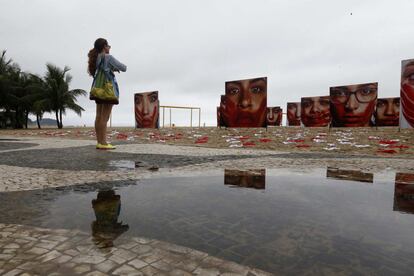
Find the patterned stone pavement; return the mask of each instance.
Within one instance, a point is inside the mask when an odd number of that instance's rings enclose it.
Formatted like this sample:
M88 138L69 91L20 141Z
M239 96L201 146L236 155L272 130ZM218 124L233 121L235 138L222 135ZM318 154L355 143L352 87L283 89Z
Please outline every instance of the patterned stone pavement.
M293 168L301 170L331 166L377 172L388 170L414 172L414 158L380 158L373 156L364 156L312 153L290 153L266 150L235 149L218 149L171 145L120 143L115 151L107 152L94 150L95 142L90 140L76 140L53 138L17 138L3 135L0 144L0 192L42 189L108 181L128 180L132 181L145 178L179 176L183 174L206 175L209 170L228 168ZM92 238L90 234L78 231L43 229L20 225L0 224L0 274L9 275L200 275L267 275L265 272L219 259L198 251L155 240L150 240L143 238L118 238L116 244L108 246L106 237L100 240Z
M91 237L90 234L75 230L65 230L61 229L55 230L17 225L0 224L0 274L8 276L17 275L86 275L90 276L111 275L252 275L270 275L270 274L256 269L250 268L216 258L202 252L160 241L139 237L118 239L116 245L111 244L111 237L106 236L98 237Z

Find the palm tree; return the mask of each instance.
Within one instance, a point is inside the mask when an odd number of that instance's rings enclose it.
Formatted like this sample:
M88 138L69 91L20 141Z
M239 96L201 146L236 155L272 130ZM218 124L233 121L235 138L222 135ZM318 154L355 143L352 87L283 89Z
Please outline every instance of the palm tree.
M71 75L67 73L70 69L70 68L66 66L62 69L52 64L46 64L47 70L44 79L47 97L43 102L43 106L55 112L57 125L60 130L63 126L62 119L62 114L66 114L66 110L69 109L81 116L81 114L84 109L76 103L78 96L86 96L87 92L81 89L77 89L69 90L69 85L72 79Z

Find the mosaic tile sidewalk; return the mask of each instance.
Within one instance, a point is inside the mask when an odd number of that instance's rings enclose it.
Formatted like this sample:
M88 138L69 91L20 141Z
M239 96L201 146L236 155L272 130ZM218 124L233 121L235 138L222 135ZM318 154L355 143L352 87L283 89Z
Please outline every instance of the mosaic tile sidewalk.
M219 259L202 252L164 242L142 238L119 238L115 246L107 246L111 241L110 237L91 237L90 234L75 230L55 230L15 225L0 224L0 274L9 276L16 275L86 275L90 276L107 275L246 275L255 276L272 274Z

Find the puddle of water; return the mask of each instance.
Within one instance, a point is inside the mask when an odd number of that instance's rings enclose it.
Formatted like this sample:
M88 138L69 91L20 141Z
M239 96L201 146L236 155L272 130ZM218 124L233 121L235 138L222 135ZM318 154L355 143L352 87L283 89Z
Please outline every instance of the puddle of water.
M0 194L0 222L29 224L44 227L88 230L99 243L110 247L120 235L141 236L163 240L204 251L216 256L271 272L287 274L305 274L338 273L345 271L350 274L410 274L414 265L414 188L414 174L396 173L383 180L361 172L329 168L324 170L306 172L286 170L224 170L207 176L148 179L141 181L136 185L93 191L87 189L82 192L55 190L7 193ZM235 189L229 187L245 187Z

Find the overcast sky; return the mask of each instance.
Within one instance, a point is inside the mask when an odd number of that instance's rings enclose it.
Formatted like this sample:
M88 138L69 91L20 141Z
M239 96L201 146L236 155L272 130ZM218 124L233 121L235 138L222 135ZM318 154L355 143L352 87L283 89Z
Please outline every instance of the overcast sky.
M413 12L414 0L314 0L310 1L300 0L203 0L100 1L78 0L63 1L49 0L0 0L0 50L7 49L7 55L20 65L23 71L44 75L46 62L50 62L62 68L66 65L72 68L70 74L74 77L70 88L81 88L89 91L92 79L87 75L87 52L91 49L96 38L104 36L112 47L111 54L128 66L128 71L117 76L121 91L120 104L113 109L113 126L134 126L133 93L158 90L161 105L197 106L202 108L201 124L216 125L215 111L224 92L224 81L229 80L268 76L268 106L282 106L285 112L287 101L300 101L301 96L329 95L329 87L354 83L379 82L379 97L399 96L400 65L402 59L414 58ZM81 118L69 111L63 121L64 125L93 125L96 105L85 97L77 101L85 110ZM173 111L173 122L179 125L189 124L189 113ZM193 115L195 124L199 119ZM45 117L54 117L48 113Z

